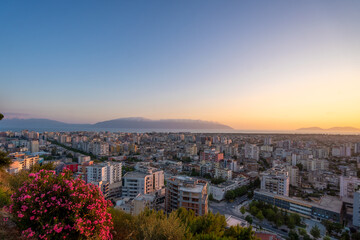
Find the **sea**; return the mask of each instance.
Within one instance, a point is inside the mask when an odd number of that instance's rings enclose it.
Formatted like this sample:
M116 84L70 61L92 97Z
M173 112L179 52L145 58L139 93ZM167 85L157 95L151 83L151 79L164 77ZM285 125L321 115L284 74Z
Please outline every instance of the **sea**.
M25 128L8 128L0 127L0 132L10 131L15 132L19 132L23 130L35 131L40 133L45 132L76 132L80 131L97 132L112 132L135 133L152 133L156 132L161 133L200 133L235 134L310 134L349 135L360 135L360 132L329 132L321 131L317 132L292 130L290 131L282 130L284 131L276 130L248 130L226 129L153 129L117 128L105 128L83 127L49 127Z

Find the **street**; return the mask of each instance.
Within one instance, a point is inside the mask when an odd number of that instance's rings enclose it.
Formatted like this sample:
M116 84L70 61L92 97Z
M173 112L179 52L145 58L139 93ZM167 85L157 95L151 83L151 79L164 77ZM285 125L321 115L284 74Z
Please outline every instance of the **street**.
M248 204L248 200L246 196L244 196L237 199L233 202L232 203L226 202L222 202L218 203L210 202L209 205L210 210L214 213L219 213L223 215L231 215L241 219L245 219L245 216L249 214L245 213L243 216L240 211L241 206L245 206ZM260 229L260 227L265 230L272 232L278 235L283 237L287 237L289 235L285 232L284 232L279 229L275 228L270 224L269 224L264 221L261 222L257 220L257 219L253 217L253 223L252 225L257 228Z

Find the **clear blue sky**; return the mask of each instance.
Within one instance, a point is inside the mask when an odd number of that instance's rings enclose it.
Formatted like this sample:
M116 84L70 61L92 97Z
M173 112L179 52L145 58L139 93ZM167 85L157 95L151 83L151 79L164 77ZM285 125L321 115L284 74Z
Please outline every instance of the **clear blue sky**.
M348 95L357 94L351 90L358 87L360 63L360 1L209 1L19 1L4 1L0 1L0 111L7 113L20 113L32 117L41 117L71 122L88 123L120 117L177 118L199 119L223 122L239 129L263 129L267 128L280 129L279 119L285 119L289 128L320 122L316 122L309 108L314 105L323 111L316 111L316 119L329 118L332 124L350 124L334 117L339 114L326 108L338 93L340 103L353 104L360 99L355 96L349 100ZM298 122L300 115L305 118ZM358 115L350 115L354 120Z

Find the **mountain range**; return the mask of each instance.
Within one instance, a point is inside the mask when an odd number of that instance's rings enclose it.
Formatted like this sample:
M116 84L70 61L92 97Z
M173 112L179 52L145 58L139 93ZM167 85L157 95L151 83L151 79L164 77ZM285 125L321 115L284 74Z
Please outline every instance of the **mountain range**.
M32 128L111 128L134 129L180 129L184 130L207 129L216 129L220 130L227 129L232 129L231 127L226 125L214 122L198 120L182 119L170 119L154 120L138 117L133 118L122 118L99 122L92 124L73 124L47 119L15 119L17 118L9 119L3 119L0 123L0 128L6 129L15 128L23 128L21 129Z
M296 130L299 131L315 131L334 132L359 132L360 130L360 129L352 127L334 127L326 129L325 129L318 127L311 127L307 128L300 128Z

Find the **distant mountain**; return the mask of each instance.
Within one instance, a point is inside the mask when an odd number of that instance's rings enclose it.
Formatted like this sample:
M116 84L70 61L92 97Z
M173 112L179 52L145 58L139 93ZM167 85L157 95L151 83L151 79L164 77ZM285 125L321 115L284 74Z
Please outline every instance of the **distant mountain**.
M231 127L219 123L206 121L197 120L181 119L171 119L157 120L153 120L142 118L121 118L107 121L99 122L93 125L96 127L103 128L113 128L146 129L190 129L232 129Z
M355 132L360 131L360 129L352 127L335 127L327 129L329 131L341 131L345 132L349 131L350 132Z
M232 129L231 127L219 123L199 120L177 119L152 120L144 118L137 117L135 118L123 118L99 122L94 124L71 124L53 120L45 119L3 119L0 123L0 128L3 129L22 128L20 129L55 128L59 129L62 128L112 128L135 129L179 129L185 130L208 129L216 129L220 130L227 129Z
M53 120L47 119L34 119L36 118L30 119L15 119L17 118L10 119L6 119L6 116L0 123L0 128L24 128L22 129L31 128L57 128L74 127L78 127L76 126L83 127L88 127L92 125L90 124L71 124Z
M317 127L310 127L308 128L300 128L296 130L298 131L323 131L324 129Z
M360 130L360 129L352 127L336 127L325 129L317 127L310 127L308 128L300 128L296 130L299 131L316 131L333 132L359 132Z

